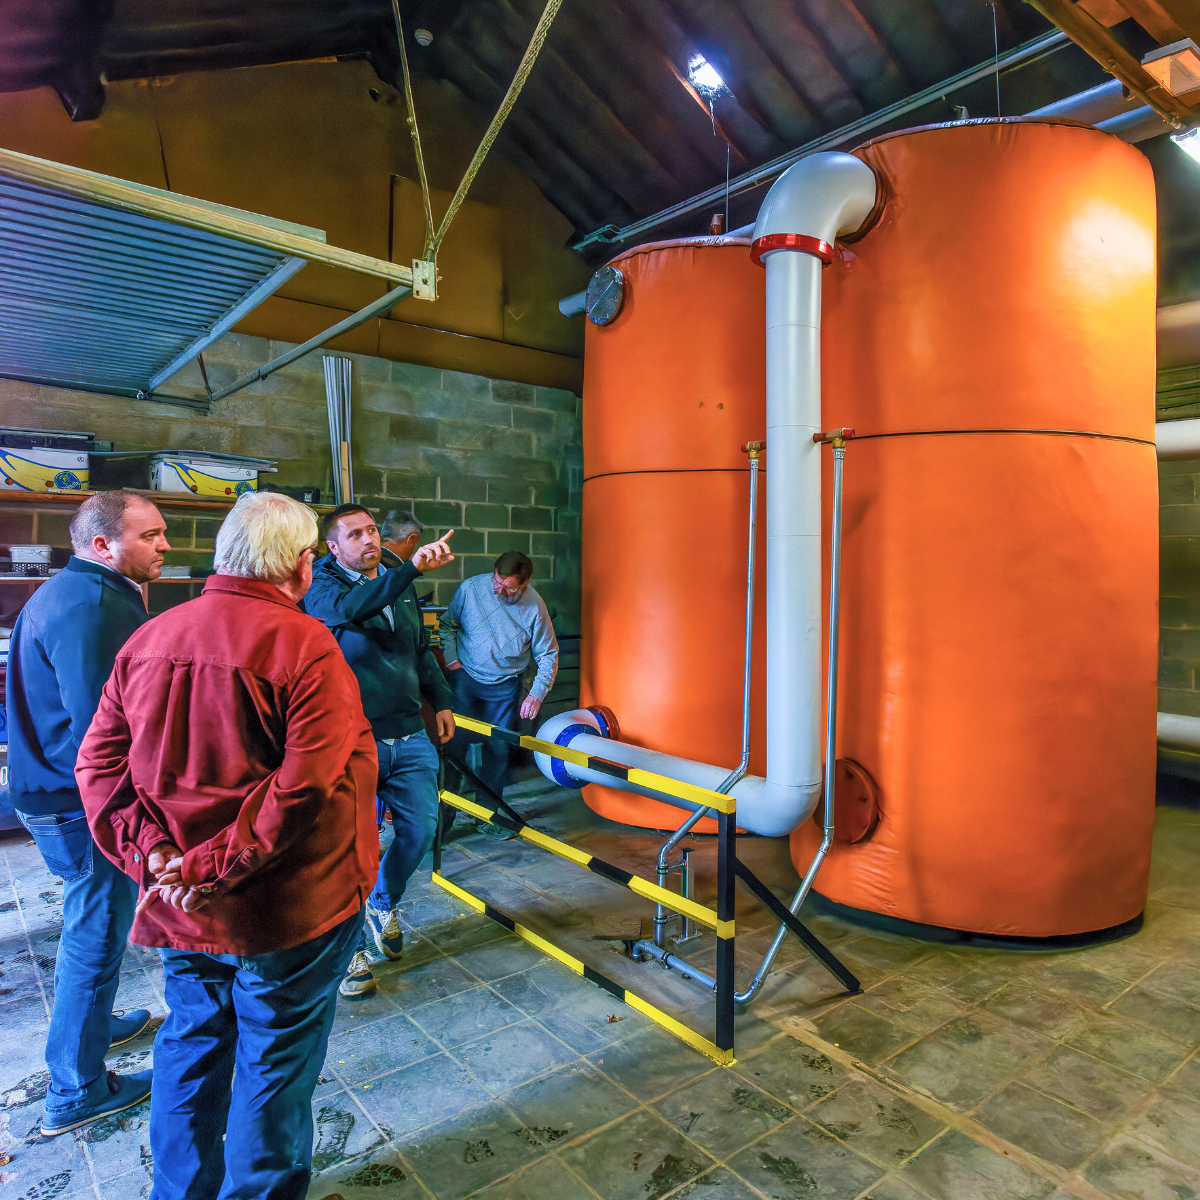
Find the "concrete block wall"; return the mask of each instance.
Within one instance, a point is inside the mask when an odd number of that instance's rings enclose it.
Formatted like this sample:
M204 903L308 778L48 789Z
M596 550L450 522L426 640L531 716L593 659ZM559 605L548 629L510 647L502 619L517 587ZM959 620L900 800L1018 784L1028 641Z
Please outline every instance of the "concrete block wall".
M519 548L534 558L534 584L552 609L559 634L578 635L581 471L580 400L571 392L354 354L352 435L356 501L384 516L389 509L410 509L435 532L453 528L457 561L431 576L437 604L447 603L463 577L489 570L500 551ZM180 449L218 451L277 460L280 472L270 479L281 485L318 485L329 500L332 480L322 354L319 350L211 407L211 411L0 380L0 425L93 431L122 449ZM203 355L210 386L216 389L289 349L289 344L245 335L227 335ZM195 563L210 555L216 522L203 521L171 529L179 544L168 561ZM200 368L194 362L165 384L163 390L192 401L204 397Z
M1160 622L1159 711L1200 717L1200 461L1160 461Z

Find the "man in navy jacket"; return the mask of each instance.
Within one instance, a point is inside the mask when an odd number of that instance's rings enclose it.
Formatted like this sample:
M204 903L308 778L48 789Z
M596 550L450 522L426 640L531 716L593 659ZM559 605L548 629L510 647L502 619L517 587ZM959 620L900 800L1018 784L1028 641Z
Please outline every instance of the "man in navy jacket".
M164 520L154 504L134 492L100 492L82 504L69 525L74 554L65 568L40 586L21 611L12 637L6 696L9 731L10 793L13 805L35 841L49 870L63 879L63 925L55 968L55 1001L45 1050L50 1079L41 1125L43 1135L55 1136L135 1105L150 1093L151 1071L122 1076L104 1069L107 1050L141 1034L151 1017L145 1009L120 1018L111 1012L119 981L119 968L134 915L138 887L93 847L74 774L77 754L121 647L148 616L139 585L160 577L163 553L169 549Z
M452 560L446 539L416 549L408 563L391 556L389 566L382 562L381 536L371 513L360 506L346 504L324 516L321 531L331 553L314 564L312 584L302 606L331 630L357 679L365 715L371 724L379 758L378 798L391 812L394 838L381 860L377 882L366 904L366 926L380 954L393 961L403 955L403 939L397 908L410 877L432 844L438 813L438 754L427 735L420 711L423 695L434 710L439 741L444 744L454 736L450 689L430 648L413 584L422 573ZM364 938L338 991L353 999L370 993L376 989Z

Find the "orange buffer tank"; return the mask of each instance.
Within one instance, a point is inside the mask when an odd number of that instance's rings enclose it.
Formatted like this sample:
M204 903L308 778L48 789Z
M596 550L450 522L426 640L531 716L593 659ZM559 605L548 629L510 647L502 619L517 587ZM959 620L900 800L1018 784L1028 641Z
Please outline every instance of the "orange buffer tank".
M587 325L585 356L581 702L609 706L620 721L622 740L733 769L740 760L749 468L741 444L763 438L765 409L765 290L762 270L752 264L745 239L705 238L651 244L612 260L625 276L625 299L619 315L608 326ZM649 828L676 829L688 813L660 802L590 784L582 792L590 808L613 820ZM764 771L765 620L763 575L757 580L755 730L751 771ZM765 545L761 520L758 560L761 569Z
M880 819L871 836L855 844L835 843L815 889L837 905L906 923L1006 938L1111 937L1136 927L1146 898L1154 804L1157 620L1157 482L1154 437L1155 339L1155 194L1149 163L1137 149L1094 129L1066 124L990 120L929 128L878 139L855 152L878 172L885 197L879 221L824 272L824 424L858 429L847 451L838 753L865 766L880 788ZM808 821L791 838L795 865L804 870L820 839Z

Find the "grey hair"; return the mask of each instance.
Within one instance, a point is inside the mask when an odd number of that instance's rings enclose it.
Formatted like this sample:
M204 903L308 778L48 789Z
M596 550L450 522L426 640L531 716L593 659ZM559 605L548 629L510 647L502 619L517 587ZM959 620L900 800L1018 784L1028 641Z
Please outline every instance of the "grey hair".
M130 504L139 501L153 506L153 501L128 489L98 492L79 506L70 522L69 533L73 549L78 555L91 550L95 537L102 536L112 539L118 539L124 530L126 510Z
M391 510L385 516L379 527L381 539L388 541L402 542L415 533L419 534L425 530L426 526L416 518L413 513L396 510Z
M304 550L317 547L318 529L316 517L308 507L284 494L247 492L236 503L221 525L215 541L214 568L220 574L260 580L276 584L283 583L292 575Z

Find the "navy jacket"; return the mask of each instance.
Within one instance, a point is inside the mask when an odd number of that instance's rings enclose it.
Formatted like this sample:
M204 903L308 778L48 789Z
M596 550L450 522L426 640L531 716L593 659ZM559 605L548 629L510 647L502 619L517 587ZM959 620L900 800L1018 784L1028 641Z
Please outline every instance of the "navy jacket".
M405 737L422 729L421 696L427 698L435 711L452 708L452 693L432 652L413 584L421 575L416 568L385 551L385 571L374 580L352 579L329 554L314 564L312 585L303 602L303 609L330 628L359 683L363 708L376 739ZM391 607L395 629L390 628L383 609Z
M9 735L10 799L17 810L29 815L63 814L78 811L81 805L74 773L78 749L91 723L118 653L132 633L149 619L139 590L110 569L90 560L72 556L64 570L38 587L19 615L11 642L6 694Z

